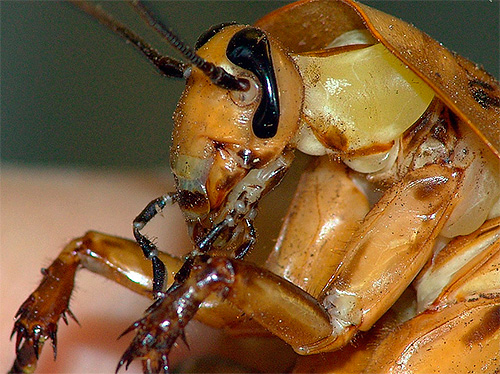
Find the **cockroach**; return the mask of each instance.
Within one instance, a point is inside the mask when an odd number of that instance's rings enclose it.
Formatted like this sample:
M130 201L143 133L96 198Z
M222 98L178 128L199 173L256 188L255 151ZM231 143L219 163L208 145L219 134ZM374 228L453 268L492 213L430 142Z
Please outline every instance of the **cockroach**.
M499 368L500 308L499 288L500 240L500 88L496 79L479 66L454 53L408 23L370 7L348 0L305 0L277 9L250 26L231 22L217 25L202 34L193 48L185 44L142 3L134 0L131 7L182 55L182 61L160 54L137 34L89 2L73 3L121 36L147 57L164 76L185 79L187 84L175 111L170 161L176 189L151 201L133 222L134 241L92 231L70 242L44 272L42 283L19 308L14 328L17 356L11 372L33 371L44 342L50 339L55 347L58 320L72 314L68 308L76 271L82 266L156 300L125 333L136 333L116 369L141 359L144 372L169 372L168 354L179 337L186 341L185 327L193 317L210 326L271 333L286 342L300 356L295 371L362 372L427 372L438 371L470 372L480 367L492 373ZM282 181L299 150L313 159L303 172L274 248L263 265L245 261L247 253L258 245L254 222L260 200ZM161 251L142 230L156 215L176 203L184 215L193 248L183 259Z

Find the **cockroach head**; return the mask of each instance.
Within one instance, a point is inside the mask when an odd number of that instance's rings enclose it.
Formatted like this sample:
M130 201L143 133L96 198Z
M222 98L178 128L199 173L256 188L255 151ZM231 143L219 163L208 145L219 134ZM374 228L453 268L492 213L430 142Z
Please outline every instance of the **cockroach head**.
M291 148L290 144L298 128L303 91L301 78L292 61L281 47L262 30L249 26L230 24L216 27L203 34L198 43L196 52L199 57L219 67L231 75L248 82L250 88L244 91L232 90L218 86L202 71L196 67L191 68L184 91L174 115L173 146L171 152L171 167L178 181L178 189L195 188L197 197L204 193L207 199L203 212L214 211L224 204L229 193L251 170L264 168Z

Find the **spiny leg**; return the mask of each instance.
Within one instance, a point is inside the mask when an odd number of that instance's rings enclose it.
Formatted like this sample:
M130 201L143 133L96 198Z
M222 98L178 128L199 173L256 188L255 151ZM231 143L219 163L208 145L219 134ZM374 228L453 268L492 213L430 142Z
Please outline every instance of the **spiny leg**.
M140 294L151 297L152 279L150 263L142 256L136 243L132 241L95 232L89 232L82 237L73 240L63 249L55 261L46 269L42 269L43 280L36 290L32 293L19 309L16 315L16 320L13 330L13 335L17 333L16 340L17 357L10 372L31 372L35 370L39 355L46 340L50 338L56 355L56 338L58 322L61 316L66 323L66 314L73 316L69 309L69 302L74 286L74 280L77 270L83 267L108 278ZM179 269L182 263L180 259L160 253L161 258L167 265L172 275ZM136 277L137 273L144 276Z
M231 270L226 267L217 266L208 268L201 272L198 267L190 266L191 270L190 275L183 283L169 289L164 298L159 299L149 308L145 317L135 323L122 334L125 334L137 328L138 332L132 343L123 355L118 365L117 372L124 363L128 367L135 357L145 357L143 363L144 371L149 373L168 372L168 355L172 347L179 336L185 341L184 329L189 321L193 318L201 303L210 293L219 291L227 284L231 282L232 277ZM229 270L224 274L219 270ZM211 258L208 262L212 263Z
M206 255L200 255L195 258L190 274L181 285L170 289L164 298L157 300L142 319L134 323L126 332L137 330L137 334L121 359L117 370L123 365L127 366L136 358L142 358L145 373L168 372L168 354L178 337L184 338L184 328L193 317L205 299L215 294L219 295L271 332L291 345L295 350L300 351L302 347L323 339L331 334L331 328L329 318L323 307L311 296L293 284L274 274L253 264L225 257L210 257Z

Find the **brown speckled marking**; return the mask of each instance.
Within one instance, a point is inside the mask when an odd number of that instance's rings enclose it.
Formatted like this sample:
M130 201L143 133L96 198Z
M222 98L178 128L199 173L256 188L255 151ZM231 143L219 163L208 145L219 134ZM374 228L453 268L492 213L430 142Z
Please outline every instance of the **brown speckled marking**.
M434 195L439 194L442 186L448 182L448 178L443 177L441 178L431 178L422 183L420 183L415 187L414 195L417 200L426 200L430 198Z
M488 83L482 81L478 79L474 79L469 81L469 89L474 100L485 109L489 109L493 106L500 107L500 98L493 95L494 87Z
M488 313L477 325L476 329L475 329L463 337L463 342L468 345L472 345L479 344L500 329L500 306L499 306L488 312Z

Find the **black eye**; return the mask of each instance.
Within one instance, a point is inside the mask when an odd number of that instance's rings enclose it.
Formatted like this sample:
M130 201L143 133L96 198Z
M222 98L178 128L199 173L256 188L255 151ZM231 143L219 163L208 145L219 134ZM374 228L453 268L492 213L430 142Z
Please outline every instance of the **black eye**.
M258 29L252 27L248 27L236 33L232 38L229 43L226 51L226 55L231 62L255 74L261 85L262 89L262 97L253 119L252 128L255 135L260 138L270 138L276 135L278 127L279 117L279 105L277 84L272 62L270 44L265 33Z
M195 50L197 50L203 46L205 44L215 35L220 31L227 26L237 24L237 22L232 21L234 22L227 22L218 24L211 27L200 35L198 39L195 44Z

